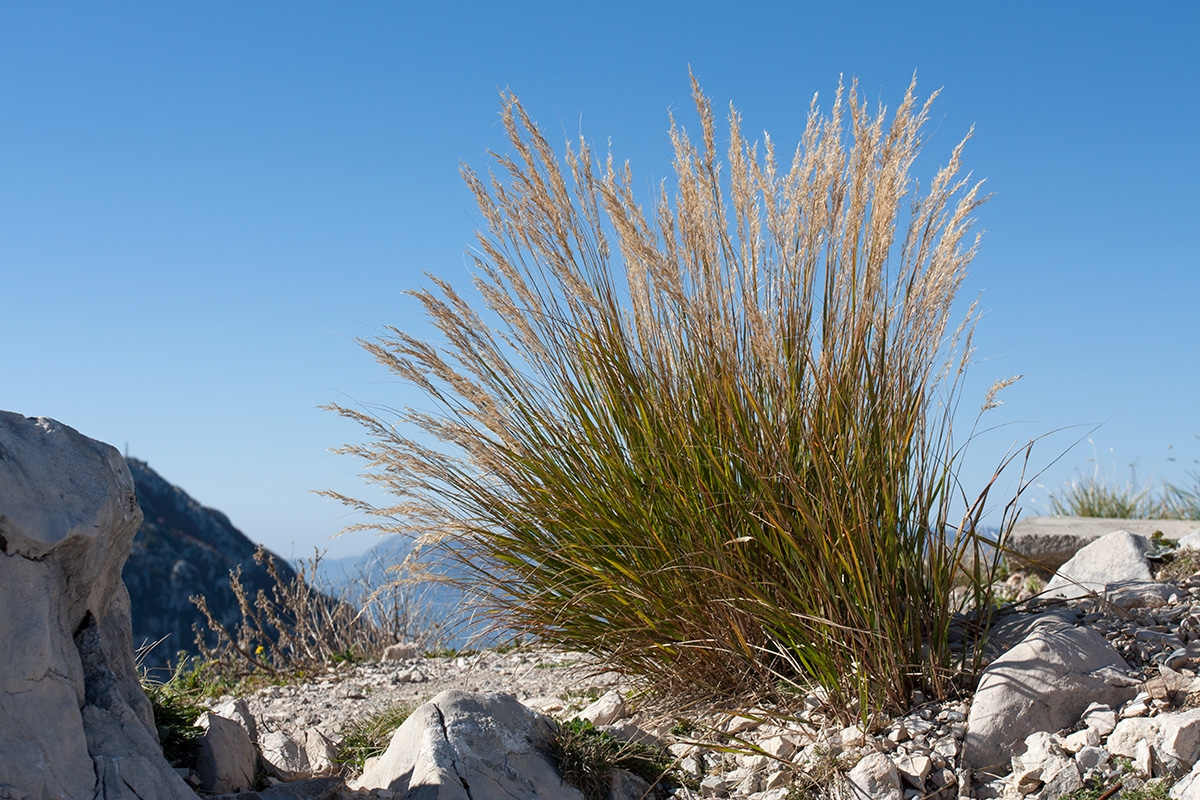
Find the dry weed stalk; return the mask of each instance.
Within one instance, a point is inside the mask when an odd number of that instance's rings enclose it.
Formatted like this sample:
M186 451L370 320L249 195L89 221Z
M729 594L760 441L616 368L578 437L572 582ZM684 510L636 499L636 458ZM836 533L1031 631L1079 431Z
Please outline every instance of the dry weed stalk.
M240 580L240 568L230 571L230 584L241 609L242 623L232 632L211 615L203 595L190 598L205 617L209 630L216 634L217 646L209 646L202 631L196 629L196 643L203 657L217 666L223 676L234 679L255 673L271 675L315 674L342 660L379 659L389 644L412 641L428 648L440 643L439 623L429 617L413 587L367 587L352 581L341 590L331 591L317 580L321 554L299 562L295 580L282 575L273 556L260 545L254 556L257 564L265 564L274 585L270 592L260 590L252 600Z

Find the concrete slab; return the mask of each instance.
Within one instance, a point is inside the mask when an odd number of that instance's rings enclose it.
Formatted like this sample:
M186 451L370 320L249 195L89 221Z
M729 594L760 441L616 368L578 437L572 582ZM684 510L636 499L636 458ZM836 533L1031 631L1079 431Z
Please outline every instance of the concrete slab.
M1200 523L1195 520L1161 520L1072 517L1030 517L1019 520L1009 537L1008 546L1011 555L1048 573L1054 572L1086 545L1107 534L1122 530L1148 537L1160 530L1167 539L1178 540L1200 529Z

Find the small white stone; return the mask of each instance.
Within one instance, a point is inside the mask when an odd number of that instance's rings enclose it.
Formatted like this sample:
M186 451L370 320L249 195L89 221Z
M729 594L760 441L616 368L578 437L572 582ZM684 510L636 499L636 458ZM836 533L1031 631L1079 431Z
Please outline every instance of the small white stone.
M762 784L763 791L766 792L783 787L788 788L792 780L793 776L790 770L777 770L768 773Z
M768 754L780 759L786 759L796 752L797 748L797 744L793 737L785 735L768 737L762 741L759 746Z
M1095 729L1101 737L1107 736L1112 733L1115 728L1117 720L1116 712L1108 705L1092 703L1085 711L1082 717L1083 722L1090 728Z
M933 762L928 756L912 755L905 755L893 760L902 777L916 788L923 788L925 780L933 769Z
M1149 694L1145 692L1141 692L1132 700L1121 709L1120 716L1121 719L1126 719L1140 717L1144 717L1148 714L1150 705L1150 698Z
M840 736L842 743L847 745L864 743L866 735L863 729L859 725L855 724L842 729Z
M1154 756L1153 749L1149 741L1142 740L1136 743L1133 759L1134 768L1137 772L1148 777L1153 774L1154 766Z
M1094 747L1099 745L1101 740L1099 732L1094 728L1088 727L1070 734L1063 739L1062 746L1065 751L1072 754L1078 753L1082 749L1086 747Z
M900 800L902 793L900 775L891 759L879 753L867 753L846 776L848 796L857 800Z
M1078 751L1075 755L1075 759L1081 770L1085 771L1097 768L1108 762L1109 758L1109 754L1107 750L1103 748L1095 746L1085 746Z
M727 793L727 784L725 779L720 776L707 776L700 781L700 791L702 797L724 797Z
M594 725L598 727L611 724L627 715L624 699L618 691L610 690L588 706L579 713L579 718L589 721Z
M412 642L395 643L386 648L383 654L383 660L405 660L419 657L421 654L421 648L417 643Z

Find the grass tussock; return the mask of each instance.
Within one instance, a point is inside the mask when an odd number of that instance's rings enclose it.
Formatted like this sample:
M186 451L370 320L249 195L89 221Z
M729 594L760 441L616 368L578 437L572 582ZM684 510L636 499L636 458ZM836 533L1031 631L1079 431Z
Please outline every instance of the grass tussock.
M200 703L206 696L202 686L194 681L194 672L187 670L181 661L166 680L154 680L142 672L141 684L151 704L156 729L165 759L174 767L194 767L199 754L199 740L205 731L195 724L205 709Z
M405 702L394 702L349 725L339 732L341 742L336 762L342 766L344 772L349 775L357 776L362 774L366 760L383 754L386 750L393 734L407 719L416 707L415 703Z
M1103 474L1098 464L1090 472L1080 475L1070 481L1059 492L1050 492L1048 498L1051 514L1058 516L1072 516L1129 519L1167 519L1200 520L1200 472L1190 475L1190 484L1156 483L1152 481L1139 481L1132 468L1129 480L1123 481L1115 474Z
M609 795L614 772L624 769L661 791L651 797L665 796L668 789L689 782L675 768L671 756L648 744L619 740L607 732L596 728L589 721L576 718L558 725L554 734L545 745L545 751L554 763L567 784L578 789L586 800L602 800Z
M445 339L437 346L395 329L362 345L386 368L424 392L431 404L398 412L330 407L366 427L368 441L342 449L366 461L366 479L390 492L395 504L385 507L334 494L375 518L364 527L419 536L419 547L450 559L499 624L537 635L548 644L599 654L610 667L644 678L677 701L772 694L782 682L820 683L836 707L905 709L915 688L945 697L966 665L953 643L954 585L968 563L972 605L987 610L995 554L975 534L989 487L966 497L955 476L962 450L951 432L975 319L973 305L961 324L950 325L952 307L979 240L971 231L982 188L961 175L962 142L923 190L910 175L933 100L918 102L913 84L894 113L866 107L854 87L839 90L827 115L814 103L791 161L781 159L771 138L751 145L732 107L723 164L711 102L693 81L699 140L671 118L675 177L643 208L630 167L598 156L582 138L559 157L516 98L505 94L502 117L511 150L494 156L495 172L484 176L463 168L484 223L474 260L479 308L448 283L430 275L435 288L412 292Z

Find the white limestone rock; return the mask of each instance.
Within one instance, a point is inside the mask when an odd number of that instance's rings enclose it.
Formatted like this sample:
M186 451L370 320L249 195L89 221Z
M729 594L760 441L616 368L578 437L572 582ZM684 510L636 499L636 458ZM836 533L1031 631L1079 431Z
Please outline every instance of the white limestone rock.
M1079 550L1071 559L1061 566L1046 586L1045 593L1049 597L1080 598L1093 591L1103 596L1107 585L1131 581L1152 581L1152 575L1145 555L1151 546L1147 537L1124 530L1119 530L1103 536Z
M241 698L234 698L215 705L210 709L214 714L237 722L246 732L250 740L256 743L258 739L257 725L245 699Z
M1144 741L1152 741L1157 738L1159 725L1159 718L1131 717L1119 721L1105 743L1106 748L1111 754L1128 758L1135 758L1137 743Z
M200 781L200 789L218 794L246 791L252 788L257 769L258 753L243 726L236 721L218 715L210 711L202 714L195 724L206 732L200 737L196 771Z
M913 787L919 789L924 788L925 781L933 769L933 762L928 756L916 754L907 754L892 758L901 776Z
M1197 529L1177 540L1177 546L1180 551L1188 549L1195 550L1200 550L1200 528Z
M1084 710L1093 702L1117 706L1135 694L1135 690L1123 673L1129 667L1103 636L1091 629L1054 622L1037 627L1019 644L997 659L984 670L969 712L963 757L966 766L978 771L1004 770L1030 734L1039 731L1055 732L1076 724Z
M1109 736L1115 728L1117 721L1117 714L1109 705L1098 703L1092 703L1085 710L1082 716L1083 722L1090 728L1095 729L1100 737Z
M1167 538L1180 540L1195 529L1195 521L1167 520L1140 520L1082 517L1027 517L1019 520L1008 538L1007 547L1017 556L1048 572L1056 570L1087 545L1112 532L1124 529L1148 538L1157 530L1161 530Z
M383 657L383 661L396 660L400 661L417 658L421 655L421 647L416 642L401 642L389 646L384 650Z
M311 770L317 772L327 769L333 765L338 755L338 747L330 737L319 728L311 728L305 732L305 750Z
M116 449L86 437L57 421L0 411L0 788L0 792L12 797L157 798L192 798L196 796L162 757L150 705L138 682L130 631L129 598L120 574L141 518L129 469Z
M1090 770L1098 768L1108 763L1111 754L1104 748L1096 746L1088 746L1079 750L1075 755L1075 759L1081 771L1085 773Z
M282 779L293 779L307 776L313 771L308 758L306 743L282 731L271 731L261 735L259 739L259 749L264 761Z
M1200 759L1200 708L1186 711L1164 714L1154 717L1133 717L1120 720L1106 743L1106 748L1111 754L1159 765L1166 771L1176 775L1184 773Z
M1156 758L1177 775L1191 768L1200 758L1200 708L1182 712L1159 716L1158 736L1155 741Z
M1012 757L1012 782L1019 794L1026 795L1040 790L1043 797L1057 797L1082 787L1082 779L1075 761L1064 751L1055 735L1044 731L1038 731L1028 736L1024 743L1024 753Z
M595 726L599 727L612 724L627 715L625 702L619 691L610 690L585 708L578 714L579 718L589 721Z
M1104 593L1106 601L1120 608L1126 609L1149 608L1158 608L1168 604L1172 596L1178 596L1180 591L1176 585L1149 580L1135 580L1133 581L1111 581L1106 585Z
M510 695L474 694L448 690L415 710L393 735L385 753L350 784L352 789L387 790L413 800L485 800L492 798L555 800L582 800L582 793L562 781L555 767L541 749L553 732L553 721L527 708Z
M1200 800L1200 762L1197 762L1187 774L1170 789L1169 796L1173 800Z
M853 800L902 800L902 788L900 774L892 760L881 753L871 752L866 755L845 775L846 789L844 796Z
M610 789L606 800L637 800L649 796L651 787L645 780L625 770L615 770L612 776Z

